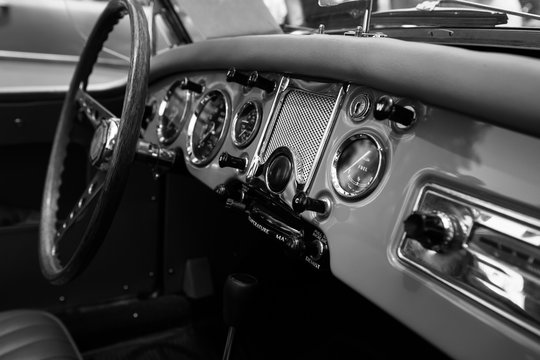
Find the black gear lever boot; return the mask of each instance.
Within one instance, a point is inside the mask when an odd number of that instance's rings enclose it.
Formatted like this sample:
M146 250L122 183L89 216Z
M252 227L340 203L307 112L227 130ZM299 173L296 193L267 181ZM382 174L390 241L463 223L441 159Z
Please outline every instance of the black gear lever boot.
M248 274L240 273L230 274L224 285L223 302L223 307L224 321L228 328L228 332L227 339L222 360L229 360L235 334L238 328L249 314L252 309L256 297L258 285L258 280L254 277Z

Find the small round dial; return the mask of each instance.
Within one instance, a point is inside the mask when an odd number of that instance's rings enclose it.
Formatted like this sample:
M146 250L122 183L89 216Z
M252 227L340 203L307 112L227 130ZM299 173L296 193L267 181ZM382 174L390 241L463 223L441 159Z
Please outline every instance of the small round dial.
M334 188L339 195L349 199L357 199L365 196L371 192L376 186L380 180L384 163L384 157L383 150L376 138L367 134L357 134L349 138L343 143L335 154L332 166L332 183Z
M237 147L242 148L246 147L252 142L256 135L260 126L261 118L261 113L260 106L255 101L249 101L244 104L236 115L233 122L233 131L232 136L233 142Z
M156 128L159 142L163 145L168 145L175 141L184 126L190 107L191 97L191 91L180 89L181 81L177 81L171 85L159 106L158 111L158 117L159 115L157 130Z
M193 115L188 128L188 154L192 162L197 165L205 165L216 155L223 140L224 130L227 126L229 107L229 101L225 94L219 90L213 90L204 96L200 101Z

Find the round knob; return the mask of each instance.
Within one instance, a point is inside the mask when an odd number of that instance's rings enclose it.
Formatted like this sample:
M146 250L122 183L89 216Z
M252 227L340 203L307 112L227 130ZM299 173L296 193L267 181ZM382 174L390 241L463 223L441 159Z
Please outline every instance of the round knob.
M279 193L283 191L287 185L289 181L291 175L292 169L292 164L290 159L285 155L279 155L272 159L267 169L266 174L266 181L269 189L275 193Z
M394 101L389 95L384 95L379 98L375 104L375 108L373 114L376 120L383 120L388 119L404 126L410 126L414 122L416 115L414 111L408 108L394 103Z
M247 168L247 159L242 157L236 157L229 154L225 152L223 152L220 156L218 162L220 167L222 168L229 167L243 171Z
M251 314L252 308L256 301L256 297L258 290L258 279L251 275L242 273L237 273L235 274L229 275L225 283L223 293L223 314L225 323L229 326L238 326L248 318Z
M181 90L187 90L200 94L202 93L204 88L203 85L197 83L192 81L187 78L185 78L180 82L179 86Z
M254 71L250 74L248 82L250 86L254 87L259 88L269 93L273 92L276 86L276 82L272 80L265 78L258 73L257 71Z
M301 213L305 211L313 211L321 214L326 212L326 203L323 201L308 197L305 192L298 192L294 197L292 201L292 205L294 212Z
M306 251L307 255L311 257L313 260L317 261L321 259L324 255L326 250L325 247L324 243L320 240L316 239L308 243L306 247Z
M426 213L418 212L413 212L404 222L404 226L407 237L417 240L425 248L439 252L444 252L450 249L456 234L454 222L450 216L441 212Z

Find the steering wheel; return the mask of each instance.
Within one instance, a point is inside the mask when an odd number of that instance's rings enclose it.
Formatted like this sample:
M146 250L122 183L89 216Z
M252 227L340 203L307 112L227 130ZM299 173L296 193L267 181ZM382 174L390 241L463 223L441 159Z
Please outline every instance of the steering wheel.
M127 180L129 169L135 155L145 105L150 61L150 46L147 22L142 7L134 0L111 0L100 16L87 41L72 78L60 115L49 160L43 193L40 225L39 262L42 273L51 283L59 285L68 282L81 273L89 264L103 242L119 204ZM88 79L105 41L116 24L125 14L129 15L131 34L131 49L129 69L120 119L87 93ZM89 162L86 166L91 174L73 197L68 194L73 188L68 175L68 160L74 151L72 145L85 126L89 143ZM69 242L70 251L67 257L60 257L59 244Z

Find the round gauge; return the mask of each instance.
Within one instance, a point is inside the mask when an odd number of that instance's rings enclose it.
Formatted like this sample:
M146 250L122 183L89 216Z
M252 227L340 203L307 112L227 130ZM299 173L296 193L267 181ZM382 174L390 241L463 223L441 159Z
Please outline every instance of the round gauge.
M255 137L259 128L261 120L261 113L259 105L255 102L249 101L244 104L236 115L233 121L233 131L232 136L233 142L238 148L243 148L249 145Z
M199 102L191 119L188 129L188 146L187 150L192 162L197 165L205 165L215 156L223 140L224 130L227 125L229 106L229 101L225 94L219 90L213 90L206 94Z
M158 109L158 120L157 133L159 142L163 145L170 145L178 136L186 120L190 105L191 97L191 92L180 88L182 81L177 81L171 85L167 92Z
M333 186L338 194L348 199L357 199L365 196L373 190L380 180L384 163L384 157L383 150L376 138L370 135L362 133L354 135L346 140L340 147L334 156L331 173Z

